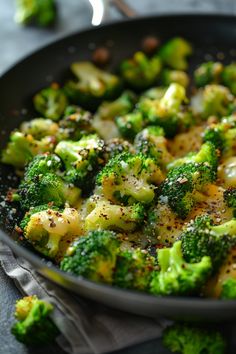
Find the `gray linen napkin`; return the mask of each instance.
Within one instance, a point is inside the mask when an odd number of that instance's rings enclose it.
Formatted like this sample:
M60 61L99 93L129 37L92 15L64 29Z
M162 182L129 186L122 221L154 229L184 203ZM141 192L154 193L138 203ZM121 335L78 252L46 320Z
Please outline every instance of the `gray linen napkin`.
M60 330L61 334L57 339L58 344L66 351L73 354L100 354L110 352L155 338L160 337L163 329L166 323L162 320L161 322L157 320L125 313L96 304L88 300L83 300L66 291L47 280L38 274L27 261L21 258L16 258L8 246L0 242L0 261L4 271L9 277L13 279L16 285L23 295L30 295L35 294L40 298L48 301L55 306L52 318Z

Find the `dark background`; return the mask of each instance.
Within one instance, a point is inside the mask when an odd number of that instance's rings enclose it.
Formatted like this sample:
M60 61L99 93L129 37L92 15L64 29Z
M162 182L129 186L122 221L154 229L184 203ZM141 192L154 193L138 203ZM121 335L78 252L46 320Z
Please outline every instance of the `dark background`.
M88 1L84 0L57 0L59 11L59 15L58 22L55 27L51 29L25 28L17 26L14 22L14 0L0 0L0 74L20 59L41 46L65 35L91 25L91 17L92 13ZM13 336L10 333L10 328L13 321L14 304L16 299L20 297L20 294L16 288L12 280L8 279L0 267L0 354L22 354L31 353L60 354L64 353L57 346L53 346L42 349L35 349L31 350L15 341ZM236 0L230 0L144 0L126 0L141 14L156 13L160 14L165 13L181 13L185 12L217 13L236 14ZM119 354L168 354L169 352L162 348L160 339L131 348L116 353ZM222 327L228 334L232 342L235 337L235 332L231 326L224 324ZM118 19L122 16L112 7L110 14L110 19ZM236 345L232 345L232 354L236 353Z

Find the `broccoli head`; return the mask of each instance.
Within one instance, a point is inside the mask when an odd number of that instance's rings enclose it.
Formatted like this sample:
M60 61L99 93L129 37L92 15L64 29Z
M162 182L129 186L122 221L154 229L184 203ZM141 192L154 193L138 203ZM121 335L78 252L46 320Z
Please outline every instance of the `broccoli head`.
M222 290L220 295L221 299L230 300L236 300L236 279L232 278L229 278L225 280L222 285Z
M180 70L176 70L164 69L162 73L162 83L164 86L168 86L172 83L177 83L186 88L189 84L190 79L189 78L188 74L185 72Z
M47 154L48 155L37 155L27 167L25 173L24 177L19 187L20 202L23 209L28 209L31 207L43 204L51 203L56 206L63 206L67 202L71 205L76 205L80 197L81 192L79 188L75 188L73 184L65 182L60 175L61 160L57 157L59 156Z
M71 247L68 250L68 255L65 256L60 265L61 269L67 272L72 273L78 276L82 276L89 279L97 282L112 283L113 279L113 275L116 263L117 255L119 251L120 242L118 240L115 233L111 231L101 230L96 230L88 233L85 237L81 237L73 243Z
M181 248L181 241L176 241L171 248L167 248L159 249L157 253L160 270L153 272L150 287L151 293L158 295L188 295L198 293L201 288L205 283L210 274L211 274L212 266L210 257L206 256L201 259L199 263L189 263L184 259Z
M115 270L114 276L114 280L113 284L117 286L122 288L133 289L143 291L148 291L151 278L151 273L155 266L155 261L153 257L149 255L146 251L139 249L129 250L121 251L118 255Z
M192 54L192 47L190 43L188 43L185 39L178 37L176 37L171 39L161 47L158 54L163 62L163 63L167 65L173 69L180 70L186 70L188 66L187 60L185 59Z
M221 75L224 68L222 64L223 63L208 61L210 62L202 63L194 72L194 80L197 87L201 87L214 83L219 83L221 80Z
M125 115L116 117L115 122L119 132L123 138L130 139L128 140L133 140L137 133L138 133L143 129L144 125L144 121L142 113L139 111L135 111Z
M138 203L130 206L123 206L112 204L111 202L104 199L99 196L93 195L89 200L87 204L87 212L88 214L85 219L85 228L87 231L94 230L102 229L106 230L107 229L117 231L133 231L139 227L143 221L145 213L143 205Z
M97 178L97 184L100 188L99 191L103 194L105 198L115 203L120 202L127 204L132 204L138 202L149 204L152 201L155 195L155 186L161 182L163 178L160 170L153 159L146 157L142 154L133 155L129 153L123 153L112 158L98 175Z
M224 200L228 207L231 208L235 209L236 211L236 188L232 187L230 187L224 191Z
M26 164L32 160L34 156L47 152L53 151L55 145L55 141L54 137L46 136L40 140L36 140L31 134L25 134L21 132L17 131L13 131L10 136L10 140L5 149L3 149L1 158L1 162L7 164L11 165L17 168L23 168Z
M111 100L115 98L120 94L121 88L121 82L119 78L115 75L105 71L103 71L95 66L90 62L76 62L71 65L71 70L75 78L75 79L67 82L64 88L69 100L76 104L78 104L87 109L96 110L99 105L102 101L107 100Z
M82 188L89 187L94 176L95 172L97 172L100 166L103 162L102 158L104 149L104 142L95 134L82 137L79 141L61 141L56 147L55 152L62 160L65 166L66 170L66 180Z
M122 77L127 84L133 88L139 90L143 90L155 84L157 80L161 70L162 65L160 60L158 56L155 56L149 59L144 53L139 51L135 53L131 59L124 60L121 64L120 71Z
M39 118L35 118L35 119L28 121L23 122L20 127L20 131L25 134L29 134L33 136L34 138L39 140L43 138L48 136L52 137L57 136L59 131L59 127L57 123L49 119Z
M16 6L15 21L20 24L25 25L31 24L33 23L40 26L45 27L52 24L56 18L56 8L54 0L16 0Z
M226 342L223 336L218 332L214 330L209 330L194 326L195 325L177 323L165 329L163 335L163 343L172 353L187 354L226 354Z
M105 161L107 162L112 158L115 156L124 152L128 152L133 153L135 152L133 145L129 142L128 141L121 138L116 138L108 140L105 146L105 150L104 155Z
M51 87L45 88L35 95L33 100L36 111L40 113L44 117L52 120L57 121L61 118L64 112L67 105L67 99L63 91L59 88L57 84L52 84Z
M223 84L229 88L233 95L236 95L236 82L235 84L236 76L236 63L231 63L230 65L226 66L225 67L222 73L222 80Z
M212 261L213 266L213 270L216 271L226 258L230 248L232 248L236 243L236 219L233 219L222 224L217 226L213 225L211 218L207 215L196 217L195 221L191 221L180 236L182 243L182 249L184 257L188 262L192 263L199 262L203 256L210 256Z

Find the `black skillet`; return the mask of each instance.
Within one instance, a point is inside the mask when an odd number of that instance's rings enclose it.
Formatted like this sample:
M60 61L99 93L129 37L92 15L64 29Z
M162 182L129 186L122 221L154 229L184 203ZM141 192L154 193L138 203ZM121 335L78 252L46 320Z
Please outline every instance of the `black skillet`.
M179 35L193 42L195 54L191 62L191 70L204 60L219 59L230 62L236 58L236 17L231 16L175 15L173 16L158 16L132 20L106 25L71 35L52 44L34 53L13 67L0 78L0 123L1 131L0 148L6 144L9 133L24 120L33 116L31 97L36 91L49 84L52 80L61 81L66 77L71 62L77 60L87 60L91 58L91 51L94 47L102 45L108 46L112 53L112 69L116 68L121 59L129 57L132 53L140 48L141 40L147 35L156 35L163 41L173 36ZM222 301L196 298L170 297L157 297L98 284L64 273L29 249L17 244L14 227L17 214L8 213L5 203L0 201L0 239L10 246L14 253L25 258L43 275L54 282L76 293L122 310L150 316L162 316L192 320L218 321L236 319L236 301ZM8 188L17 184L12 170L5 166L0 166L0 195L4 196Z

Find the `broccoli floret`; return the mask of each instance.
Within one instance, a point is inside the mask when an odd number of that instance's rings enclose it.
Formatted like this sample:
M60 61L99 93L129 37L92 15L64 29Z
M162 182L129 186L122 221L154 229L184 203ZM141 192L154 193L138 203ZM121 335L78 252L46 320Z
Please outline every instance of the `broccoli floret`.
M179 70L174 70L164 69L162 73L162 83L164 86L168 86L172 83L177 83L186 88L189 84L189 77L187 73L183 71Z
M178 37L176 37L171 39L161 47L159 51L159 55L162 61L167 65L174 69L179 70L186 70L188 66L188 64L186 58L192 54L192 47L190 43L188 43L185 39Z
M71 182L84 189L90 186L96 172L98 171L99 167L103 162L102 157L104 149L104 142L96 134L92 135L85 136L78 141L62 141L56 146L55 153L60 156L65 165L66 171L66 177L67 181Z
M40 154L47 152L51 152L55 145L55 140L48 136L41 139L42 140L37 140L30 134L25 134L18 131L13 131L10 136L10 140L5 149L2 151L1 162L7 164L11 165L17 168L23 168L26 164L32 160L35 155Z
M16 0L16 6L15 21L20 24L25 25L31 24L33 23L40 26L45 27L52 24L56 18L56 11L55 0Z
M178 167L184 164L193 163L202 163L207 164L212 168L215 173L217 172L218 162L218 154L214 144L210 142L205 142L207 143L203 144L198 152L190 153L185 156L185 157L177 159L170 163L167 167L168 170Z
M162 98L166 92L167 88L165 87L159 86L157 87L153 87L144 92L140 97L140 99L141 101L147 99L156 100L156 99L158 100Z
M226 354L226 342L223 336L218 332L214 330L208 330L194 326L195 325L177 323L166 328L163 334L163 343L172 353L187 354Z
M189 295L198 292L205 283L210 274L212 269L211 258L207 256L203 257L198 263L189 263L184 260L181 248L181 241L176 241L171 248L167 248L159 249L157 254L160 271L154 271L152 277L150 288L152 294L159 295Z
M223 118L221 122L219 123L213 123L204 131L203 138L203 139L206 143L207 141L213 143L217 149L219 149L224 157L227 157L234 156L236 152L236 144L235 140L236 136L236 117L234 116L230 116L226 118Z
M52 87L45 88L43 89L35 95L33 100L36 111L40 113L44 117L52 120L57 121L61 118L64 112L67 105L67 100L66 96L63 91L59 88L57 84L54 84L50 86Z
M222 290L220 295L221 299L234 300L236 300L236 279L232 278L229 278L225 280L222 285Z
M64 181L60 175L61 161L56 155L37 155L27 167L24 177L19 187L19 191L21 207L26 210L31 207L43 204L52 203L57 206L63 206L67 202L71 205L76 205L79 199L81 193L80 189Z
M49 303L43 300L39 300L36 295L32 295L23 298L17 301L15 307L15 317L17 321L12 327L11 331L18 341L28 345L42 345L47 344L53 341L59 334L59 330L49 317L53 311L53 306Z
M127 84L133 88L139 90L143 90L155 84L160 73L162 66L160 58L157 56L151 57L153 58L148 58L144 53L139 51L135 53L131 59L124 60L121 64L120 71L121 71L121 75Z
M60 265L61 269L67 272L72 273L78 276L82 276L89 279L97 282L112 283L113 279L113 275L116 263L117 255L119 251L120 242L118 240L115 233L111 231L101 230L89 232L85 237L81 237L72 244L68 251L68 255L64 257Z
M232 187L229 188L224 191L224 200L228 207L232 208L236 210L236 188Z
M210 62L202 63L194 72L194 80L197 87L201 87L214 83L219 83L221 80L221 75L224 68L222 64L223 63L208 61Z
M112 158L115 156L124 152L128 152L133 153L135 152L133 145L129 142L128 141L121 138L116 138L108 140L105 146L105 150L104 155L105 161L107 162Z
M182 219L186 218L192 209L195 203L197 202L199 193L197 192L201 192L204 186L214 181L216 177L215 171L208 164L202 163L188 163L170 170L166 178L160 187L159 193L159 197L160 201L164 203L169 205L172 210Z
M153 158L156 159L157 163L163 168L173 159L167 148L167 140L164 136L164 132L163 128L156 126L149 126L143 130L138 134L136 136L134 142L134 146L137 152L140 152Z
M131 206L124 206L116 205L96 195L91 197L87 204L87 212L88 214L85 219L85 228L87 231L94 230L103 229L107 229L117 231L134 231L143 222L145 214L143 205L138 203Z
M161 182L163 178L160 170L153 159L146 157L142 154L133 155L129 153L123 153L112 158L98 175L97 178L97 183L101 192L105 198L115 203L120 202L127 204L132 204L136 202L146 203L150 203L153 199L155 195L155 186Z
M55 259L58 253L61 240L66 237L77 237L82 231L80 225L80 221L78 213L76 209L66 207L61 213L57 208L49 208L48 205L43 205L31 209L27 212L20 225L23 231L24 236L29 243L39 252L47 257Z
M203 256L210 256L212 261L214 271L218 269L225 259L226 258L230 248L236 243L236 219L233 219L220 225L215 226L209 216L205 215L196 218L195 221L191 221L186 227L182 234L179 236L182 241L182 249L184 257L187 261L192 263L199 262Z
M59 131L59 127L57 123L49 119L39 118L35 118L35 119L28 121L23 122L20 127L20 131L25 134L29 134L33 136L34 138L39 140L43 138L48 136L52 137L57 136Z
M192 123L192 119L189 114L183 114L182 107L183 103L187 102L186 92L184 87L176 83L172 83L168 88L164 95L161 99L145 99L140 102L139 108L142 113L148 124L152 124L160 126L164 129L166 136L171 138L172 137L185 126L187 127Z
M138 111L134 111L134 112L127 114L123 116L119 116L115 118L116 125L122 137L127 138L125 139L133 140L137 133L138 133L143 129L144 125L144 121L142 113Z
M116 264L113 284L121 288L134 289L142 291L148 291L151 278L151 273L154 268L155 264L155 259L146 253L146 252L139 249L134 250L126 250L119 253Z
M90 62L76 62L71 65L71 70L75 77L75 79L67 82L64 88L66 93L68 97L73 103L78 104L87 109L96 110L99 105L102 101L107 100L111 100L117 97L120 93L122 87L120 79L115 75L101 70L95 66Z
M76 140L75 141L80 139L85 135L91 134L95 131L92 123L93 119L92 114L78 106L68 106L65 111L64 114L64 118L59 121L59 125L60 129L59 133L60 137L60 140L64 140L61 138L67 139Z
M222 81L224 85L228 87L231 91L233 95L236 95L236 82L235 84L236 76L236 63L231 63L230 65L226 66L225 67L222 73Z
M125 115L131 111L132 111L136 102L136 97L133 92L129 91L124 91L120 97L119 97L115 100L111 102L103 102L99 107L96 114L100 119L105 120L113 120L116 116Z

